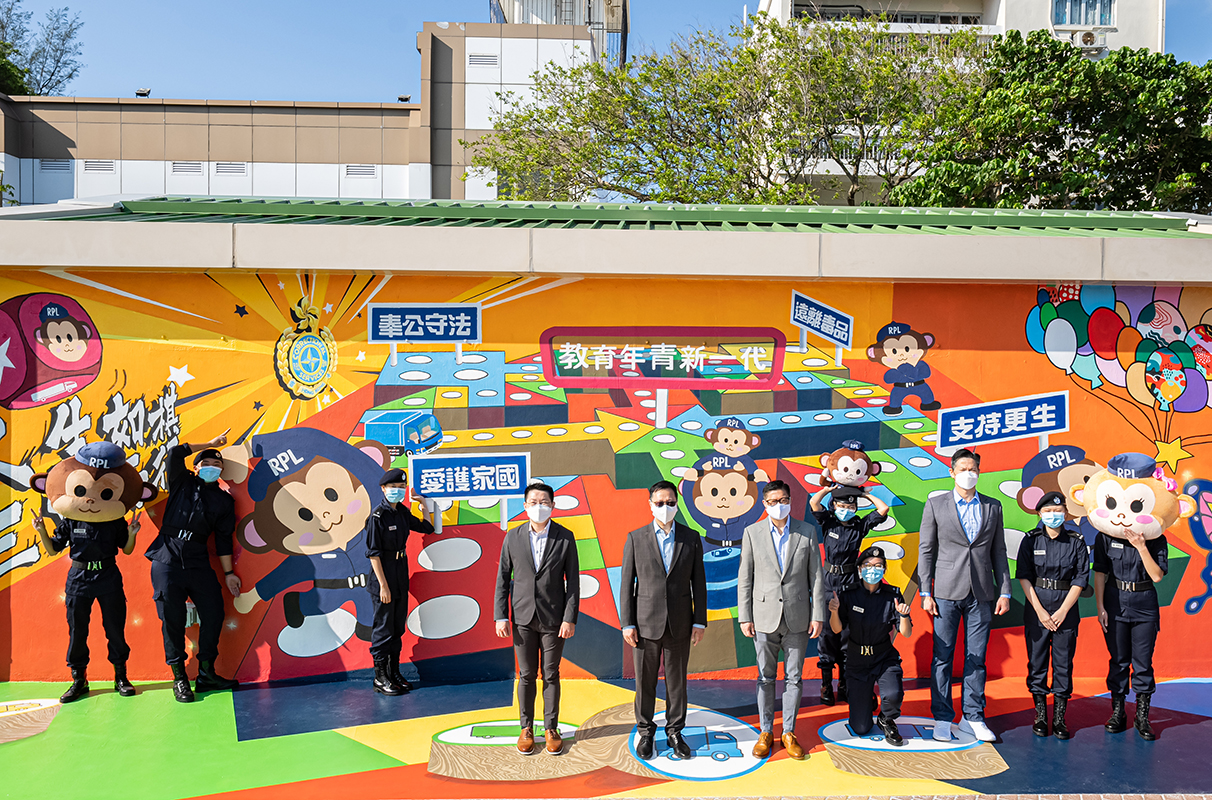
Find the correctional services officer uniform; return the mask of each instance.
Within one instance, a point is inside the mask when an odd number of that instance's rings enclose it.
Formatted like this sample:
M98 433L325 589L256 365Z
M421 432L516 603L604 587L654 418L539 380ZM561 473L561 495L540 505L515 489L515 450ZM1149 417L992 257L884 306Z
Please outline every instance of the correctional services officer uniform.
M389 604L380 600L380 582L372 569L367 586L374 608L370 649L376 672L375 689L381 693L393 695L409 691L413 687L398 671L408 613L409 574L406 548L410 530L425 534L435 533L431 522L415 518L405 502L392 503L384 499L368 517L366 525L367 558L379 558L391 597ZM406 482L404 472L398 468L387 471L381 479L380 485Z
M888 516L874 511L863 517L856 516L845 522L840 521L830 507L812 513L822 530L825 554L824 572L826 597L836 592L840 599L842 593L858 585L858 557L865 536L886 520ZM827 705L833 705L832 682L834 665L839 666L839 683L837 699L844 702L849 701L844 678L846 651L849 635L848 627L835 634L827 624L818 644L818 667L821 671L821 700ZM857 502L863 495L861 488L837 485L830 495L830 504L836 500Z
M236 523L234 502L230 494L220 487L217 481L208 483L186 467L185 460L192 452L190 446L182 443L169 450L168 481L169 491L158 534L144 553L151 562L151 578L157 610L162 623L162 636L167 664L173 669L176 698L186 703L193 699L184 667L187 656L185 648L186 600L192 600L199 618L198 660L199 664L199 690L235 687L236 683L219 677L213 670L224 618L224 605L221 587L210 561L207 542L213 533L216 555L230 555L234 552L232 536ZM221 458L217 450L207 449L198 453L195 463L205 458Z
M903 695L903 674L900 655L892 644L891 633L898 628L899 620L896 604L904 602L901 590L882 581L875 591L869 591L860 584L839 594L838 618L849 631L844 674L849 694L849 724L855 734L861 736L869 733L873 724L873 687L878 684L880 701L880 717L887 720L899 718Z
M70 548L71 565L66 579L65 601L69 631L67 665L74 670L86 668L90 660L87 643L92 605L95 601L101 609L102 621L108 643L108 659L116 668L124 671L130 650L125 638L126 602L121 573L116 564L116 555L127 543L128 527L125 519L96 523L66 519L56 527L51 540L58 549Z

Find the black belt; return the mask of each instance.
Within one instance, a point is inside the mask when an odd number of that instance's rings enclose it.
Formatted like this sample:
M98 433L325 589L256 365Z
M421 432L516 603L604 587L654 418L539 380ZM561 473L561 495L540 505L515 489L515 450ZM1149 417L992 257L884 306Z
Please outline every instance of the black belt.
M852 641L850 642L851 654L863 657L873 657L881 655L894 648L890 640L884 640L882 644L868 645L862 644Z
M342 589L360 587L366 587L368 575L364 574L357 575L341 579L314 579L314 588L333 589Z
M1147 579L1142 581L1130 582L1116 579L1115 583L1120 590L1130 592L1143 592L1151 590L1154 585L1153 581Z
M704 535L704 539L707 543L719 548L741 547L741 540L718 540Z
M832 564L826 563L826 573L836 575L853 574L857 572L857 564Z
M1071 588L1072 584L1070 581L1066 580L1043 578L1037 578L1032 584L1038 588L1054 590L1065 591Z
M923 381L913 381L911 382L895 383L891 384L896 387L910 388L925 382Z
M74 571L101 571L108 567L116 564L116 557L110 557L105 559L94 561L90 561L72 560L70 569Z

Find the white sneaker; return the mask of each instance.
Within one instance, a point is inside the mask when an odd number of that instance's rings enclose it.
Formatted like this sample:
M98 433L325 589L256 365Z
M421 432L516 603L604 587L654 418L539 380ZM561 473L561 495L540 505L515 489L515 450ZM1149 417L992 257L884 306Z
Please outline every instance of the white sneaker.
M933 738L938 741L950 741L952 738L951 729L952 723L948 721L939 721L935 720L933 727Z
M970 734L979 741L991 743L996 741L996 736L987 726L982 720L969 720L965 718L960 723L959 727L960 731Z

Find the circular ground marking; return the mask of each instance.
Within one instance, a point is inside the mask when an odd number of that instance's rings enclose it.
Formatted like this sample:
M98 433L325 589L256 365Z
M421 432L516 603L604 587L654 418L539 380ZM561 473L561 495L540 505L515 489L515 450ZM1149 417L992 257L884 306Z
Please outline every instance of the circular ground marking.
M885 741L882 731L874 725L868 733L862 736L856 735L846 719L840 719L825 725L819 729L818 733L823 743L840 745L851 749L892 753L951 752L973 748L980 744L972 735L961 732L958 725L952 725L952 739L947 742L933 740L934 720L921 717L902 717L895 720L906 745L899 747L893 746Z
M683 429L693 431L702 429L703 425L699 422L694 420L690 420L680 424Z
M683 760L674 755L667 742L663 728L665 712L657 714L654 719L657 726L653 758L640 762L650 769L668 777L684 780L703 781L723 780L744 775L760 767L766 760L752 756L752 749L759 735L758 729L736 718L709 709L689 708L682 735L694 753L691 759ZM639 730L633 730L629 744L633 758L639 737Z
M952 727L952 739L944 743L933 739L933 719L903 716L895 720L906 745L897 747L887 744L877 726L863 736L856 735L844 718L821 727L818 733L835 767L843 771L865 776L907 779L952 780L980 778L1006 771L1009 767L993 747L959 731L957 726Z

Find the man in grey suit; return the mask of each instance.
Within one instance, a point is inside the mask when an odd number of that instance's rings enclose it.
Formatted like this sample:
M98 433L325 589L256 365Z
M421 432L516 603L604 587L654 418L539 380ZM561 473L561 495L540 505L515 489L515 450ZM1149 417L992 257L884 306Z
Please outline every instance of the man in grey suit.
M521 729L517 747L524 754L531 754L534 746L533 724L537 674L542 664L546 752L555 755L561 753L562 741L558 728L560 689L559 667L565 641L574 634L579 608L579 564L574 535L566 528L550 520L554 505L554 490L544 483L534 483L526 488L524 503L529 521L511 530L504 536L495 593L496 635L502 638L510 636L510 611L513 619L513 641L519 667L517 695L519 704Z
M636 679L635 718L640 737L635 749L639 758L652 758L656 726L654 718L658 674L663 657L667 700L665 729L669 746L680 759L690 758L693 752L682 736L687 714L687 678L690 649L701 641L707 624L706 586L701 537L688 527L673 522L677 512L677 487L667 481L659 481L650 488L650 510L655 521L627 534L621 569L621 614L623 639L632 647Z
M932 672L932 710L935 740L946 741L951 739L951 724L955 715L951 697L952 664L961 618L965 629L965 655L960 730L988 743L997 739L984 722L985 658L993 614L1001 615L1009 611L1010 579L1001 502L976 492L981 457L968 449L961 449L952 456L950 471L956 486L955 490L930 497L925 505L920 531L918 572L923 609L934 618Z
M791 500L790 487L782 480L773 480L764 487L763 500L768 518L748 526L744 532L738 584L738 617L742 633L754 640L759 671L757 690L761 734L753 750L754 757L765 758L773 748L774 693L780 647L785 652L785 686L782 701L782 744L792 759L803 760L805 754L794 733L802 693L801 676L808 640L821 635L828 613L817 523L790 518Z

